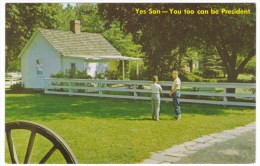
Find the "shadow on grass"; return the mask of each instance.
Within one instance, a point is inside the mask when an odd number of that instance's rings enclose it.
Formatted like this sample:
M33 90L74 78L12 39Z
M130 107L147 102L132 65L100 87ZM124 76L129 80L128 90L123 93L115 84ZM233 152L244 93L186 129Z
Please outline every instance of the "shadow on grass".
M53 95L33 94L6 94L6 108L5 113L6 117L6 121L16 120L20 119L25 120L35 120L39 119L43 120L66 119L74 119L84 117L107 118L113 118L129 120L150 120L151 112L151 106L150 101L132 100L119 99L103 98L87 97L69 96ZM243 110L248 109L244 107L229 107L210 105L196 104L182 103L181 107L183 114L188 114L217 115L239 114L243 114ZM172 102L162 102L160 115L169 116L169 120L174 114ZM231 111L225 111L227 110L233 110Z

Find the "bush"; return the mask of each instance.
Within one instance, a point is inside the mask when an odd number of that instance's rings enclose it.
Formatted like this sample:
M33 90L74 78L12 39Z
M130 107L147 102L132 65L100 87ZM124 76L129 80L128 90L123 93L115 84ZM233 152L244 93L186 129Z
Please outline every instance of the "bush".
M203 72L197 69L194 69L193 71L193 75L194 74L198 76L203 77Z
M37 94L41 93L41 94L45 91L42 89L26 88L25 89L22 83L16 83L18 84L13 84L10 88L10 90L7 90L6 93L8 94L12 93L13 94Z
M82 70L84 71L77 71L76 74L76 78L83 79L89 79L93 78L89 75L88 74L86 70Z
M119 73L113 70L111 71L106 71L104 74L105 78L113 80L117 80L119 76Z
M143 80L148 79L150 78L146 76L145 73L145 69L143 65L140 65L139 70L139 75L135 74L137 73L137 71L136 67L131 68L130 73L130 78L129 76L130 80ZM150 74L149 75L150 77Z
M60 72L56 74L52 74L51 77L52 78L72 78L85 79L89 79L93 78L89 75L88 74L86 70L81 71L73 69L67 69L65 73L64 72Z
M240 74L238 77L237 82L244 83L255 83L256 82L256 78L255 75L247 74Z
M24 89L24 86L23 88L22 83L19 83L11 85L10 89L13 91L20 91Z
M179 76L182 81L193 82L202 82L203 80L203 78L194 74L190 73L186 74L188 73L183 73L185 74L180 74L180 76Z
M105 73L96 73L96 74L95 78L98 79L106 79Z

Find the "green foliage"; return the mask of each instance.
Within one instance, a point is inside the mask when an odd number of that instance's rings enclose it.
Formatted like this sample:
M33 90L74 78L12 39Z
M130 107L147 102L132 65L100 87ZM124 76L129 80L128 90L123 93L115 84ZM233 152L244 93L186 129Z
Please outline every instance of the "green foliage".
M120 28L120 26L119 22L114 21L110 26L110 28L102 33L103 36L120 52L123 56L134 57L143 57L143 53L141 51L141 45L135 44L133 41L132 35L128 33L129 34L125 34ZM126 78L130 78L130 70L133 63L125 60ZM118 67L118 71L122 71L123 66L121 60Z
M83 79L91 79L92 78L89 74L88 76L87 70L82 70L84 71L77 71L76 74L76 78Z
M76 13L72 5L68 4L65 9L64 7L60 14L59 19L59 28L60 30L69 31L70 29L70 22L71 20L75 20L76 17L77 19L76 14Z
M198 69L194 69L192 73L198 76L202 77L203 76L203 72L197 68Z
M146 70L143 64L141 63L143 62L137 62L140 64L139 67L139 75L137 75L137 69L136 65L131 65L130 72L130 80L149 80L150 78L150 76L144 75L147 73L145 72Z
M51 75L51 78L68 78L83 79L89 79L93 78L89 75L88 74L86 70L81 71L73 69L67 69L64 74L64 72L61 72L54 74Z
M96 4L84 3L80 4L78 4L76 5L74 10L76 14L76 18L80 20L81 22L81 30L84 31L96 33L102 33L104 30L104 23L100 16L98 14L98 9Z
M199 59L198 53L199 55L199 53L196 48L188 47L190 48L187 48L185 57L183 58L186 62L187 66L189 67L189 71L192 73L194 69L194 62L198 61Z
M60 73L53 74L52 73L51 78L68 78L68 76L63 72L58 72Z
M119 78L119 74L121 74L117 71L113 71L115 70L109 71L110 70L106 71L104 75L105 75L105 78L113 80L117 80Z
M105 77L104 78L104 73L96 73L95 79L104 79Z
M249 74L240 74L238 77L238 82L245 83L256 83L256 79L255 75Z
M25 88L22 86L22 83L19 83L11 85L10 89L13 91L21 91Z
M128 4L120 4L99 4L99 13L109 22L116 20L120 21L121 26L126 32L130 32L133 36L135 41L142 45L142 48L145 53L145 64L150 75L161 73L166 73L163 71L169 71L175 68L181 71L182 61L189 53L187 49L193 48L198 51L202 46L208 48L214 48L221 59L228 75L228 82L235 82L239 73L243 72L245 66L251 58L255 56L256 42L255 38L256 32L256 11L255 4L251 3L229 4L192 4L150 3ZM141 15L132 11L136 8L143 9L153 8L156 9L167 9L171 8L180 9L191 9L196 10L201 8L206 9L216 9L220 10L221 8L236 9L250 9L252 14L246 15L183 15L149 15L151 14ZM171 52L176 49L178 49L177 54L172 56ZM177 61L173 65L172 57L176 57ZM217 72L217 71L210 69L211 75Z
M192 73L183 73L179 75L180 79L185 82L203 82L203 78L199 76Z
M128 34L123 33L121 29L120 30L120 26L119 22L115 21L110 25L110 29L109 29L102 33L105 38L117 49L121 51L119 52L124 56L137 57L141 57L142 55L141 49L141 45L138 45L133 42L133 40L132 35L128 33Z
M118 80L121 74L119 71L109 70L106 71L101 73L96 73L95 78L96 79L105 79L114 80Z
M219 55L217 54L216 49L212 48L205 48L202 50L200 50L201 55L202 55L201 65L200 69L201 67L203 74L203 76L207 78L211 78L216 77L222 73L225 73L225 69L223 65L223 62Z
M53 28L57 28L59 24L59 16L62 10L61 4L49 3L6 3L6 22L5 26L6 38L6 71L16 71L20 69L20 59L18 56L26 44L36 28L46 28L50 29Z
M248 74L252 74L252 75L256 76L256 57L253 57L247 64L245 67L244 72L244 73Z

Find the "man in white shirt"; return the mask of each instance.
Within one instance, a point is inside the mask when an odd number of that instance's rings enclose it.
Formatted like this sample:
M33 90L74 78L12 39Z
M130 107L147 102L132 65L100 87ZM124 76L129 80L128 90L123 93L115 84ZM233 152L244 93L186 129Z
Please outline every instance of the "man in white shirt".
M181 119L181 115L180 102L180 98L181 94L180 93L181 81L178 76L178 71L173 71L172 73L173 81L174 79L171 90L169 94L173 99L173 102L176 115L177 116L176 119L179 120Z

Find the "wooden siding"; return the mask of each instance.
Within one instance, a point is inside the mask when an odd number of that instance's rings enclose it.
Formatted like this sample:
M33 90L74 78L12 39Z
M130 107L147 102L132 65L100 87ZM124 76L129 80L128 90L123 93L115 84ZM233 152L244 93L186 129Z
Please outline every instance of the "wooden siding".
M21 62L22 82L26 88L41 88L45 86L44 83L44 78L49 77L52 73L56 73L61 70L60 69L60 57L57 52L48 42L42 35L36 32L37 33L34 37L26 47L21 56ZM43 74L38 76L37 71L36 60L41 60L43 64Z
M61 57L61 63L62 61L61 66L61 71L65 72L66 70L71 68L71 63L75 63L77 71L78 70L83 71L84 69L84 60L82 59L70 57Z

